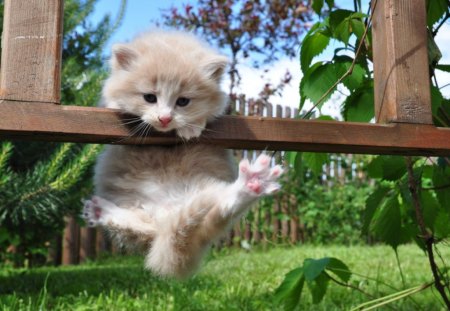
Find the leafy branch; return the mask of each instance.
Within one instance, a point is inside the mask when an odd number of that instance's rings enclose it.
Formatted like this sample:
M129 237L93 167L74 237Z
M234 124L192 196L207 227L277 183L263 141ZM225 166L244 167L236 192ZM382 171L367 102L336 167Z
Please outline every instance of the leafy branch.
M353 59L350 66L344 74L329 88L305 114L304 113L303 119L309 119L311 116L313 111L330 95L337 86L343 82L345 78L352 74L355 66L362 50L362 48L365 44L366 37L370 28L373 15L369 13L369 17L364 29L364 31L359 43ZM373 10L375 10L377 4L377 0L375 0L373 6Z
M434 280L434 284L437 290L441 296L448 309L450 310L450 301L445 290L445 285L442 281L437 265L434 258L433 246L435 242L433 235L427 230L424 219L424 215L421 206L419 196L419 186L414 176L413 161L411 157L406 157L406 161L407 167L409 188L413 201L417 223L421 232L422 237L425 243L427 253L430 266L433 274Z

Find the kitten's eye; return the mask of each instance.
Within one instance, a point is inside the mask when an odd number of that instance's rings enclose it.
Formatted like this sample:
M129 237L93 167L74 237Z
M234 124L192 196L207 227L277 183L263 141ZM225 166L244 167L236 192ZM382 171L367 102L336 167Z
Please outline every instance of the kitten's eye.
M182 107L186 106L190 103L190 99L183 97L181 97L177 99L176 104L178 106Z
M143 96L144 100L148 102L149 103L155 103L157 102L157 98L156 95L152 94L144 94Z

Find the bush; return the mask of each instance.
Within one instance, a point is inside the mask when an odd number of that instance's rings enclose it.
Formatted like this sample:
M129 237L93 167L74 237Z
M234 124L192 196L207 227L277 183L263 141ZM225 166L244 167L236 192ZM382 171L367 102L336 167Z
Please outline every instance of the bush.
M353 244L362 242L361 236L362 222L362 213L364 209L366 198L371 191L371 187L366 184L360 186L353 184L336 184L330 187L326 185L322 185L310 180L305 183L298 197L299 204L298 208L300 216L300 220L305 226L306 239L311 242L325 244L330 243Z

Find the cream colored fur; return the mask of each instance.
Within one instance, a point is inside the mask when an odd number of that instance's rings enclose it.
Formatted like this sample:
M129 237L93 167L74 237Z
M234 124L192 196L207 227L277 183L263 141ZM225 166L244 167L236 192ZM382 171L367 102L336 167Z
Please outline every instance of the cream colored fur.
M146 253L146 267L160 275L181 278L189 276L197 269L203 255L213 241L223 235L231 224L245 214L251 204L260 196L273 193L279 189L277 179L282 172L281 166L270 167L270 158L262 154L253 164L244 159L240 164L238 177L230 152L215 146L191 143L186 141L201 135L206 124L222 114L226 106L226 97L220 89L220 79L226 67L228 60L188 33L153 31L140 36L128 44L115 45L111 62L111 74L104 86L101 106L119 109L137 116L144 123L137 125L136 130L144 135L151 131L175 131L186 143L169 147L145 146L107 146L98 159L95 171L96 196L86 201L83 215L91 226L99 225L106 227L119 243L131 249L140 249ZM157 101L150 103L144 99L144 94L156 95ZM189 104L181 106L176 103L179 98L189 99ZM169 122L162 122L165 117Z

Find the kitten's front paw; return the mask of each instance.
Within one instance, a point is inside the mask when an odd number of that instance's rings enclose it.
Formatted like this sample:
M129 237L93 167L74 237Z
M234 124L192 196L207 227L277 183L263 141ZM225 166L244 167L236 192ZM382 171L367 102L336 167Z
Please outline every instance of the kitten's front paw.
M198 137L200 136L203 130L203 128L197 128L185 127L183 128L177 129L177 132L178 136L183 138L187 140Z
M104 225L105 213L104 206L110 202L94 195L90 200L85 200L82 215L89 227L94 227L98 225Z
M242 160L239 165L239 178L244 183L246 192L257 196L261 196L274 193L280 189L280 184L276 181L283 172L282 166L278 165L271 168L270 165L271 158L265 154L261 154L256 160L255 162L251 163L246 159Z

